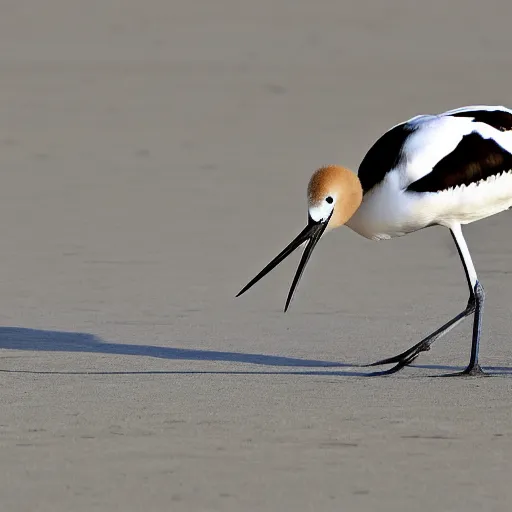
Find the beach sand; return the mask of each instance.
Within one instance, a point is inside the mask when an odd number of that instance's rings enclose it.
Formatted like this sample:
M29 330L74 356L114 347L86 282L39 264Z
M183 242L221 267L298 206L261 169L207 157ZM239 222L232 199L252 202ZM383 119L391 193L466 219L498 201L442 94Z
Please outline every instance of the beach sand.
M467 240L487 295L480 363L494 375L488 378L440 378L467 365L470 351L471 321L441 339L411 367L394 376L370 378L357 365L402 352L464 308L468 293L464 275L448 230L435 228L377 244L343 228L330 234L318 245L288 313L281 311L300 254L294 255L240 299L233 296L303 228L307 217L305 191L310 174L317 166L335 162L356 169L368 148L386 129L418 113L434 113L469 104L512 104L512 4L508 1L326 1L111 1L8 1L0 5L0 238L2 242L0 274L0 509L11 512L150 511L508 511L512 500L512 335L511 215L507 212L466 228Z

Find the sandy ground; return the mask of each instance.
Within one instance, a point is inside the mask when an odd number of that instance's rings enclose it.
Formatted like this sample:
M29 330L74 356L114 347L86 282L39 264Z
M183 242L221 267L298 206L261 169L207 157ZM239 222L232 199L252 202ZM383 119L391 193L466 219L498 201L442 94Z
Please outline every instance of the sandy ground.
M418 360L418 365L392 377L370 378L353 366L402 351L463 308L468 297L464 277L449 235L440 227L388 242L368 242L346 229L329 235L318 247L288 314L281 313L298 254L239 300L233 295L305 225L305 186L313 168L332 161L356 168L368 147L386 128L419 112L436 112L471 103L512 104L511 1L237 1L93 0L0 1L0 236L2 243L0 275L0 509L10 512L113 511L507 511L512 499L511 215L506 213L466 229L467 238L487 294L481 361L495 376L483 379L436 378L468 363L471 325L460 328Z

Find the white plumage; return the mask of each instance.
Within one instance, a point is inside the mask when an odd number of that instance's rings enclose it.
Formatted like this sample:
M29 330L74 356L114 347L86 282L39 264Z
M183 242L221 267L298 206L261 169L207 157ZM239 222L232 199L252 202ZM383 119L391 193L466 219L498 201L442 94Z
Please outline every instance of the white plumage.
M393 127L413 130L405 134L401 154L395 166L386 172L383 179L366 192L361 205L347 225L362 236L376 240L396 237L436 224L450 228L455 224L468 224L512 207L512 168L504 169L484 179L448 187L434 192L411 193L406 188L429 174L440 161L454 151L466 135L477 134L483 140L491 139L512 157L512 110L502 107L471 106L453 110L437 115L421 115ZM486 123L475 121L475 117L454 117L457 113L476 112L503 112L511 116L510 130L502 131ZM468 155L466 165L472 166L471 156Z

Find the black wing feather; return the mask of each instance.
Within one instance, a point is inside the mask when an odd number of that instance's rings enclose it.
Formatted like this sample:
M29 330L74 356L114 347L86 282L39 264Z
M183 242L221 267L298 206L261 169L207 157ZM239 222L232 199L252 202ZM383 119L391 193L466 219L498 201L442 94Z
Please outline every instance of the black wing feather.
M512 131L512 113L501 110L474 110L472 111L460 112L449 115L456 117L469 117L474 118L474 122L479 122L484 123L500 131Z
M403 155L403 147L407 139L414 131L417 127L406 124L400 124L391 129L379 138L366 154L358 169L358 176L362 186L364 195L374 187L374 186L383 181L386 174L396 167Z
M512 171L512 155L492 139L483 138L478 132L472 132L462 138L456 149L438 162L433 168L431 172L408 186L407 191L414 192L437 192L458 186L476 183L505 172Z

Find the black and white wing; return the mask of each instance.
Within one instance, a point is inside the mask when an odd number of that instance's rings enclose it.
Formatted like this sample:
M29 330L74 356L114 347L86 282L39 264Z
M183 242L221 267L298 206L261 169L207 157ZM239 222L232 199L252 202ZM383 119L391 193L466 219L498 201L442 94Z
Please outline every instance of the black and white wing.
M436 116L425 115L415 117L404 123L397 125L383 135L368 152L360 165L358 173L365 194L381 183L392 172L399 177L401 189L412 192L435 192L479 182L512 170L512 110L503 107L487 106L471 106L452 110Z
M358 176L363 190L363 194L366 194L376 186L383 182L387 174L397 167L404 157L403 151L405 144L409 138L416 130L416 126L408 122L396 125L379 138L366 154L358 169Z
M483 123L500 131L512 131L512 110L502 106L469 106L448 111L442 114L442 116L448 116L468 118L475 123Z

